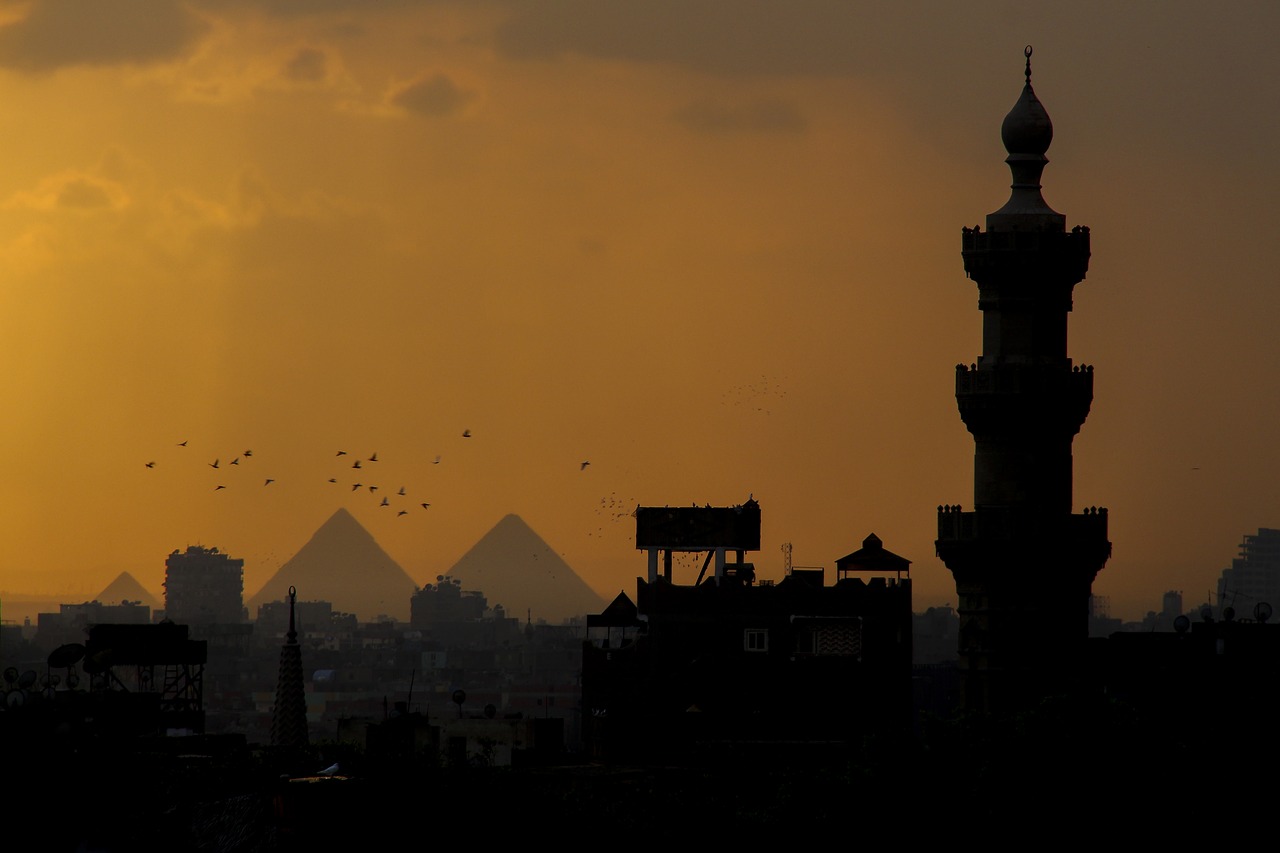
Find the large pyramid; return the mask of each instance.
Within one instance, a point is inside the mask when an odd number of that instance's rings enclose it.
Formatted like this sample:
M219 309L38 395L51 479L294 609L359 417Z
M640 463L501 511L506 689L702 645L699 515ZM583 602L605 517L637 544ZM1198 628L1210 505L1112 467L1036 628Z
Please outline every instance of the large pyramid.
M481 592L491 606L501 605L509 616L558 624L569 618L600 612L606 603L518 516L511 513L502 519L447 571L447 575L462 581L465 589Z
M153 610L162 609L163 605L159 599L143 587L128 571L123 572L93 599L105 605L118 605L124 601L137 601Z
M306 544L275 573L247 603L251 617L256 617L258 607L269 602L287 600L289 586L295 586L299 601L329 601L335 611L353 613L364 623L384 614L404 622L409 620L410 600L419 587L399 564L384 551L362 525L346 509L339 509L320 527Z

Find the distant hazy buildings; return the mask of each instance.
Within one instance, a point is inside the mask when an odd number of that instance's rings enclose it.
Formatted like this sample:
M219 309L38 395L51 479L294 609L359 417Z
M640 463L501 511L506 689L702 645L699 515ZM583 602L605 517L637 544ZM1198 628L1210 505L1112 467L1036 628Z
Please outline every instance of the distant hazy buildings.
M1260 528L1256 534L1245 535L1239 549L1239 556L1234 558L1230 567L1222 571L1218 584L1217 594L1220 616L1229 606L1238 617L1255 618L1255 608L1265 604L1269 608L1280 608L1280 529Z
M189 545L185 551L174 550L166 560L165 593L165 617L175 623L189 625L233 624L248 622L248 612L243 602L243 559L232 558L215 547L207 548Z

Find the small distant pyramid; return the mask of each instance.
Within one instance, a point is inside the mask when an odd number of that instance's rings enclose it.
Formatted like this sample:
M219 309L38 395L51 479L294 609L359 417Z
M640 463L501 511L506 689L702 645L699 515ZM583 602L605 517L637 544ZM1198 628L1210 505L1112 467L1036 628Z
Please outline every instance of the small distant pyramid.
M123 572L93 599L105 605L118 605L125 601L133 602L137 601L153 610L163 609L161 601L143 587L128 571Z
M482 593L491 606L500 604L510 616L523 620L527 617L560 625L565 619L597 613L605 606L604 600L593 590L516 514L507 514L445 573L463 582L464 588Z
M399 564L386 553L362 525L345 509L339 509L316 531L308 542L273 575L247 603L252 618L263 603L289 600L289 586L296 587L299 601L329 601L336 611L355 614L360 621L370 621L383 613L403 622L409 620L410 600L419 587Z

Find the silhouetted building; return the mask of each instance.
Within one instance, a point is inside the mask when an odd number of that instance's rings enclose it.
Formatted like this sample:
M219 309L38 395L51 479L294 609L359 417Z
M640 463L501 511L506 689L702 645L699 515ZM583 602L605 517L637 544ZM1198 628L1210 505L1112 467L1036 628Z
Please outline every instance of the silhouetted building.
M185 552L174 550L166 560L165 597L165 617L180 624L197 625L244 623L248 621L248 612L243 602L243 560L231 558L214 547L188 546Z
M1029 47L1024 89L1000 128L1012 177L1012 193L1003 208L987 216L986 227L963 228L962 253L966 275L978 285L978 306L983 315L983 352L974 365L956 365L956 396L960 414L975 443L973 509L939 506L936 552L953 574L957 590L966 707L978 711L1017 708L1057 689L1078 674L1088 630L1088 606L1092 583L1110 555L1105 507L1072 513L1072 442L1087 416L1093 396L1093 367L1073 365L1067 354L1067 322L1074 286L1086 277L1091 239L1087 227L1066 228L1065 216L1052 210L1042 198L1040 179L1053 133L1050 119L1032 89Z
M1262 610L1257 618L1216 619L1207 606L1196 621L1183 613L1174 620L1174 631L1125 631L1091 644L1094 675L1112 701L1119 701L1134 709L1149 735L1168 737L1168 743L1187 747L1189 756L1217 748L1242 757L1259 754L1273 738L1275 709L1280 702L1280 625L1270 621L1269 609Z
M928 608L922 613L913 613L913 662L918 665L925 665L957 661L958 655L959 621L957 613L949 604L945 606Z
M1239 551L1239 556L1233 559L1231 566L1222 572L1218 584L1219 618L1229 606L1236 615L1244 617L1254 616L1255 608L1264 604L1269 608L1280 606L1280 529L1260 528L1256 534L1244 536Z
M740 759L755 749L817 747L851 743L873 732L904 732L911 724L911 604L909 577L849 577L862 558L841 558L840 578L826 586L824 569L794 569L780 582L756 582L753 564L743 561L746 550L758 550L760 505L750 500L738 507L638 507L636 546L648 552L649 577L637 579L637 601L620 594L603 613L588 618L588 638L583 647L583 740L589 754L603 760L686 761L727 749ZM680 584L672 576L672 552L705 553L702 570L693 584ZM863 545L876 553L854 552L897 575L909 562L885 550L873 534Z

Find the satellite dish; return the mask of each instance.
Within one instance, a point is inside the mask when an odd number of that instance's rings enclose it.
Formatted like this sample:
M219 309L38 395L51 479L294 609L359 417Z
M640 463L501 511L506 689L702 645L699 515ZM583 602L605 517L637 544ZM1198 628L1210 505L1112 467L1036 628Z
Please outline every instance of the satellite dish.
M460 689L455 689L452 693L452 701L456 704L460 706L464 704L466 700L466 694L464 690Z
M1272 607L1269 603L1264 601L1256 604L1253 611L1255 620L1260 623L1266 623L1270 618L1273 611Z
M36 683L38 676L35 670L26 670L20 677L18 681L18 687L23 690L29 689Z
M48 665L53 668L64 668L71 667L82 659L85 653L85 647L77 642L59 646L51 652L48 658Z
M1234 608L1230 606L1223 609L1222 616L1225 621L1230 622L1234 620L1235 614Z
M1174 623L1175 631L1180 634L1185 633L1190 629L1190 619L1185 614L1181 614L1175 618Z
M1200 609L1200 616L1203 622L1213 622L1213 617L1211 606L1206 605Z
M76 689L79 685L80 680L78 675L73 672L68 674L67 679L67 685L69 689Z
M8 708L19 708L25 701L25 693L21 690L15 690L7 693L5 701Z
M5 669L3 673L4 681L8 684L12 684L18 680L19 672L16 667L10 666Z

